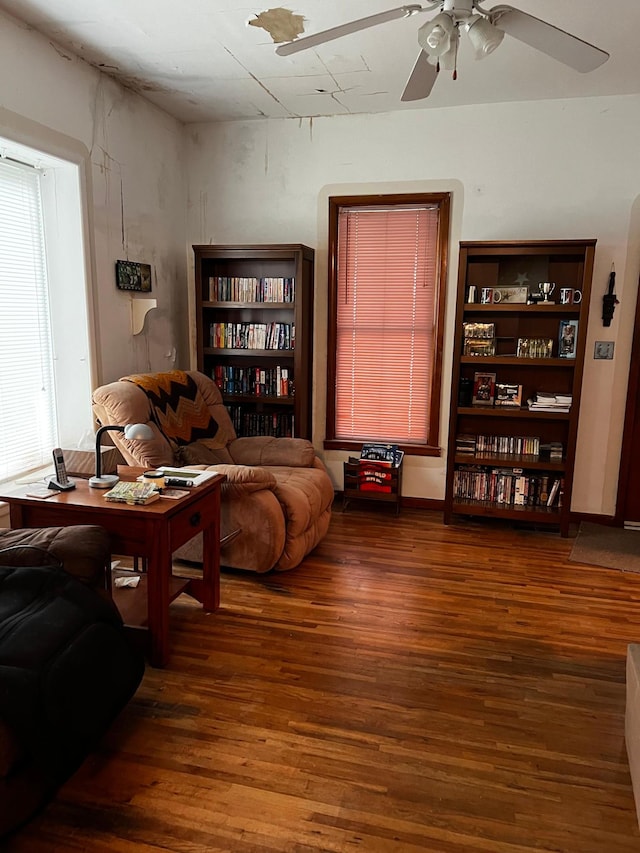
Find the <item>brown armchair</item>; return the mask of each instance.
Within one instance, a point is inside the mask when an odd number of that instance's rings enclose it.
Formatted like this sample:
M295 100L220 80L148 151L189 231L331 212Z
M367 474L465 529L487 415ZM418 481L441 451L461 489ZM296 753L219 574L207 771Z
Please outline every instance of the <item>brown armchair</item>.
M127 441L121 433L110 434L128 464L150 468L162 466L182 466L212 468L226 476L222 489L221 522L222 547L221 562L224 566L261 572L292 569L318 544L327 532L334 495L333 485L311 442L303 439L263 437L237 437L219 390L213 381L200 372L173 371L168 373L134 375L98 388L93 395L93 410L100 424L148 423L155 435L152 440ZM175 558L202 562L202 536L196 537L175 553Z

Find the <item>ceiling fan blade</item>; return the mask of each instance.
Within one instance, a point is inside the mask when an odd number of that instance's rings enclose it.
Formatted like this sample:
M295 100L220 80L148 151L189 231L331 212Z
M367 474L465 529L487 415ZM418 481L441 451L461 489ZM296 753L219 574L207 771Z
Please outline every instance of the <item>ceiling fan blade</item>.
M438 73L437 67L429 63L427 54L421 50L401 97L402 102L425 99L430 93L436 80Z
M276 49L277 55L286 56L322 44L334 39L397 19L409 16L417 12L426 11L420 5L406 5L400 7L349 22L312 35L297 39L291 42L279 45ZM432 3L426 8L433 8Z
M608 53L542 20L507 5L492 7L490 11L490 22L509 35L519 40L582 73L592 71L604 63L609 57Z

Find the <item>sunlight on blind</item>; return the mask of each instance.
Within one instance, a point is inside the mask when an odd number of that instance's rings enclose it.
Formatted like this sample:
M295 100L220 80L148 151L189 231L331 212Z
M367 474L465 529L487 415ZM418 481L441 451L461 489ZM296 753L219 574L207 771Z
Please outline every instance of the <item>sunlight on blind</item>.
M436 280L439 212L437 208L408 209L399 207L383 210L341 209L338 222L338 279L336 385L336 437L424 444L428 442L429 410L433 377L436 313Z
M0 159L0 481L48 463L56 440L55 403L52 363L53 359L49 314L39 172L34 168Z

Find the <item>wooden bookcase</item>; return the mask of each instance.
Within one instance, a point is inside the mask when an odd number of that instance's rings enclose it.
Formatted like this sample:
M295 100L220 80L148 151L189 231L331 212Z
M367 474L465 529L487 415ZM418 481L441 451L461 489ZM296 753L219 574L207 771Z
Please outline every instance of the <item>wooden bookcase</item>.
M495 517L536 524L557 526L563 536L568 536L572 488L595 240L496 242L461 242L460 249L444 521L449 524L454 515ZM496 384L522 385L521 405L500 407L472 404L475 373L495 374ZM573 396L569 412L531 411L526 402L541 391ZM487 355L468 354L483 348L465 345L465 324L494 324L495 335ZM553 282L556 287L550 297L554 304L529 304L511 300L523 298L523 286L537 295L539 282ZM574 357L560 357L560 328L564 320L574 321ZM546 357L523 357L526 345L532 350L531 340L548 341ZM560 289L571 288L582 292L581 303L560 304ZM484 288L500 289L503 298L499 303L480 304ZM521 437L539 440L543 452L522 452ZM544 448L551 443L562 444L561 458L549 459ZM549 495L555 481L559 481L555 498L550 504ZM476 438L476 452L461 452L463 445L472 446ZM530 440L523 447L531 451Z
M221 389L238 435L287 435L311 439L312 425L312 365L314 249L298 244L280 245L195 245L195 281L196 341L198 370L213 378Z

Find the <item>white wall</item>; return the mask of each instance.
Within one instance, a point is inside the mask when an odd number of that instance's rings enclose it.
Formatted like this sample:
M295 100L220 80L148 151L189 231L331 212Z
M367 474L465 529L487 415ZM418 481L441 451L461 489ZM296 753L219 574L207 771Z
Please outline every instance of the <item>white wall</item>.
M181 123L12 18L0 13L0 135L81 164L86 205L86 265L89 277L90 308L96 343L92 368L94 386L115 379L127 373L189 366L185 245L185 172L183 162L184 135ZM143 333L135 338L131 333L131 295L115 289L115 260L126 259L152 264L153 292L159 307L148 315Z
M613 513L632 328L640 262L640 96L490 105L308 120L282 120L193 125L186 131L188 158L185 166L183 127L165 113L0 12L0 135L82 162L88 210L85 224L92 314L96 323L95 385L131 372L187 367L194 340L187 310L193 291L191 244L214 242L302 242L316 248L316 352L314 394L314 441L321 450L324 431L326 328L326 198L334 193L451 188L454 204L444 376L450 374L454 292L458 240L598 238L573 508L580 512ZM159 307L148 315L143 335L131 336L130 295L115 290L114 262L124 258L153 264L153 294ZM443 498L445 456L440 459L410 459L405 468L404 486L406 495ZM616 269L620 303L610 330L601 325L601 300L612 261ZM594 340L615 340L616 348L613 362L591 360ZM341 452L324 454L337 484L341 484ZM445 388L441 439L444 444L449 397Z
M331 194L448 189L455 193L444 365L445 385L451 371L458 240L598 238L590 314L581 423L579 432L573 505L575 511L612 514L614 509L632 329L640 263L640 216L633 206L640 193L640 96L503 104L307 120L276 120L188 126L188 243L301 242L316 248L316 319L314 395L314 442L321 451L324 434L327 268L327 197ZM443 498L445 453L440 460L415 458L405 461L404 494L429 498ZM602 328L601 304L612 262L617 274L619 304L610 329ZM593 361L594 340L615 340L615 360ZM343 452L322 453L337 485L341 486ZM444 389L441 442L445 444L449 393Z

